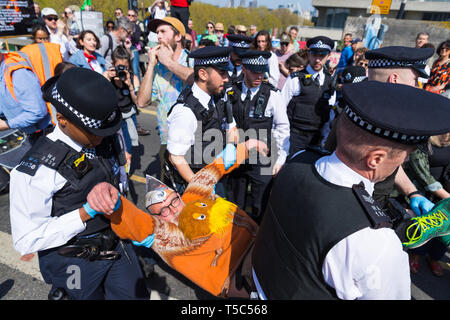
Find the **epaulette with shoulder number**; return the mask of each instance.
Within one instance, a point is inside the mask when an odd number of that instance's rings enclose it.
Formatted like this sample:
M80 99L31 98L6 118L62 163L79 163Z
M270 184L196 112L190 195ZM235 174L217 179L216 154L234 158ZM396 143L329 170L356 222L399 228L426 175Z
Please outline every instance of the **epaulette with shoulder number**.
M53 141L46 137L41 137L29 151L25 155L22 159L16 170L27 174L33 176L34 176L40 165L45 165L45 166L56 170L63 161L71 149L61 141Z

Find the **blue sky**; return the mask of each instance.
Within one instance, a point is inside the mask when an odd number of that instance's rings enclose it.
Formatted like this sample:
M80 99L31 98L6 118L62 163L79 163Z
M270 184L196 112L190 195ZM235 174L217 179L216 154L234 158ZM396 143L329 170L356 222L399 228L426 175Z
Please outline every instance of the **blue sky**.
M312 6L311 5L312 0L279 0L275 1L271 0L258 0L258 5L261 6L265 6L269 8L277 8L279 4L280 5L285 5L289 3L294 3L300 2L300 4L303 10L308 9ZM227 5L228 1L226 0L197 0L195 1L207 3L215 5L223 6ZM235 0L235 4L237 2L239 3L240 0ZM246 0L248 5L249 0Z

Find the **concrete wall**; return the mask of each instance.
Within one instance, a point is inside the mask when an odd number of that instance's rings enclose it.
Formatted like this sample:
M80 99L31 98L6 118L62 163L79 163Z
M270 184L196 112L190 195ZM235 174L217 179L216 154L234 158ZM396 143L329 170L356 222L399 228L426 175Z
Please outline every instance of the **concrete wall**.
M389 28L385 35L382 46L389 46L393 45L408 46L412 47L415 46L415 41L416 35L420 32L428 32L430 35L429 41L437 47L439 43L450 38L450 23L429 21L407 20L401 20L387 18L382 19L382 23L387 25ZM358 37L362 39L364 34L364 29L368 18L354 17L348 17L345 25L343 34L348 33L352 33L354 38Z

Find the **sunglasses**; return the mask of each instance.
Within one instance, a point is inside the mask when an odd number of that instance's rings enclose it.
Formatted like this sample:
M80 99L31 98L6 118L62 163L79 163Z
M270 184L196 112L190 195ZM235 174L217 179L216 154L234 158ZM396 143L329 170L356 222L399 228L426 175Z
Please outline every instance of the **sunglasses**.
M280 45L283 46L288 46L289 44L289 42L281 42Z
M358 65L360 66L367 67L368 67L368 63L359 63Z
M46 17L45 19L49 21L58 21L59 18L57 17Z
M127 14L127 16L132 17L136 17L136 15L132 14Z

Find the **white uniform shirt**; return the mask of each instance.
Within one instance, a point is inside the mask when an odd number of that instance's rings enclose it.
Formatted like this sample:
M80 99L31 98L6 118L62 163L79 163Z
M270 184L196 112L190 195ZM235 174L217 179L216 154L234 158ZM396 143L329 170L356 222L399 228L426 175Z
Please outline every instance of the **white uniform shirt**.
M275 139L277 147L277 153L278 157L276 163L283 165L289 152L289 146L290 128L289 121L287 115L285 106L279 103L280 98L279 96L279 92L271 90L270 95L265 112L265 117L273 117L272 134ZM244 101L246 97L248 89L243 81L242 86L241 101ZM258 92L260 87L250 88L251 96L252 100Z
M293 78L289 76L286 81L281 91L281 96L283 105L287 107L289 103L294 96L298 96L301 92L301 88L298 77ZM317 76L319 81L320 86L323 86L325 80L325 76L323 68L318 72L312 69L312 68L309 64L306 68L307 72L312 75L312 79L315 80ZM330 108L329 119L324 125L321 131L323 137L323 141L325 141L330 131L330 122L334 119L335 115L334 110ZM329 106L334 106L336 102L336 93L335 91L329 100Z
M182 104L176 104L167 119L168 127L168 134L167 149L172 155L183 156L195 142L195 133L198 126L198 122L195 115L190 108L186 107ZM201 105L208 110L208 106L211 96L200 88L195 82L191 89L194 97L198 99ZM234 119L231 124L226 124L225 129L227 130L236 126Z
M383 299L388 300L411 299L411 286L408 255L404 252L400 240L393 230L388 228L374 229L368 227L354 233L338 242L327 254L322 267L322 272L326 283L335 289L337 296L341 299L352 300L356 299L367 300ZM354 184L358 184L362 181L368 194L373 194L374 184L348 167L334 154L321 158L314 164L321 177L330 182L339 186L350 187ZM258 281L257 286L260 298L265 298ZM253 271L254 278L257 282L256 276Z
M52 196L66 184L67 180L56 171L45 166L41 165L33 176L20 172L15 169L11 170L10 191L10 214L12 234L15 249L22 255L39 251L63 245L69 240L86 228L86 224L82 222L78 209L72 211L59 217L51 217L52 203ZM60 140L68 145L77 151L81 151L82 147L62 132L58 126L47 137L53 141Z
M269 68L269 83L273 85L276 89L278 86L278 81L280 77L278 58L275 53L271 52L271 56L268 60Z

